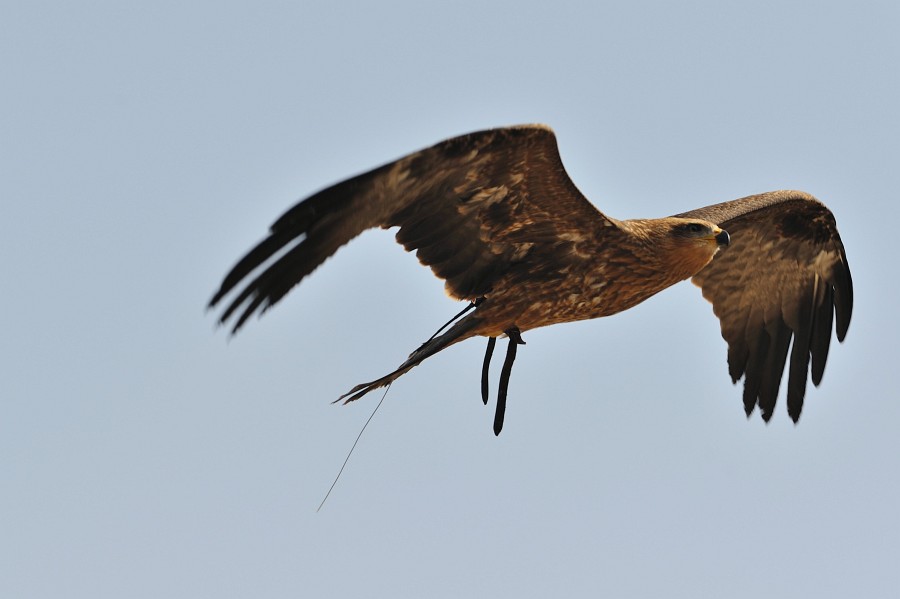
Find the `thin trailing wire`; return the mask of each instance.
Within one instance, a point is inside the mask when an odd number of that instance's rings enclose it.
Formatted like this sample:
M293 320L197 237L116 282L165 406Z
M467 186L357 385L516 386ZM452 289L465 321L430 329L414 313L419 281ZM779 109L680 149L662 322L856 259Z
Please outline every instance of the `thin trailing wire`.
M321 510L341 476L351 456L361 437L384 400L388 391L392 383L388 383L382 396L378 403L363 426L348 453L339 471L322 501L319 505L316 511L317 513ZM422 347L431 341L436 337L445 329L481 303L483 297L471 302L457 314L435 332L422 346Z
M339 471L325 496L319 505L316 511L317 513L321 510L341 476L351 456L361 437L376 413L382 404L392 383L389 383L386 387L384 393L376 406L366 421L359 433L347 455Z

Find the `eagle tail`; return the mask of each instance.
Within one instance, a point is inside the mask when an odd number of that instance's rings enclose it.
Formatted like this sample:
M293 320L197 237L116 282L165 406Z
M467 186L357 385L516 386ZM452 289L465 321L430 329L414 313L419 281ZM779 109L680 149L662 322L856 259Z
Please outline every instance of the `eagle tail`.
M376 380L366 383L359 384L333 402L334 403L343 401L344 404L357 400L371 391L388 385L429 357L457 342L472 336L472 331L481 323L477 314L473 313L456 322L443 334L434 336L409 355L407 360L394 371Z

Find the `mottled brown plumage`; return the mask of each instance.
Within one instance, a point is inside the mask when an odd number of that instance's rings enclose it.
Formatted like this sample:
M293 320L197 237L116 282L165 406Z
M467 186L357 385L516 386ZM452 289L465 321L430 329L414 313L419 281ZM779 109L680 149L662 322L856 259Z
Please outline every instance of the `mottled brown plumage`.
M349 402L396 379L426 358L459 341L478 335L492 339L505 334L510 338L495 420L495 433L502 425L509 370L522 332L542 326L611 315L635 305L676 282L693 277L721 321L733 381L745 376L744 402L748 415L757 404L766 420L771 416L792 337L788 391L788 410L795 422L800 415L811 356L813 384L820 382L830 340L833 314L837 313L837 336L844 339L852 310L852 286L846 258L832 215L825 206L804 192L779 191L728 202L661 219L617 220L602 214L581 195L564 170L551 129L535 125L483 131L450 139L328 188L297 204L274 223L269 235L230 271L209 304L215 306L242 282L244 287L230 300L220 318L223 323L233 317L235 333L253 313L263 313L344 244L366 229L398 227L396 240L443 279L449 296L471 302L469 313L454 320L446 333L432 337L389 376L356 387L343 397ZM491 340L483 371L483 395L487 402L485 382L493 344Z

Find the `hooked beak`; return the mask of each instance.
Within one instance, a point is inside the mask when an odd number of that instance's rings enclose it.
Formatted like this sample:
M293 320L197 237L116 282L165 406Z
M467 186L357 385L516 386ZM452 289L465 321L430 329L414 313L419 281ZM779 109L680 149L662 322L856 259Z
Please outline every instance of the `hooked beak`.
M715 239L720 248L727 247L730 243L730 236L727 231L721 230L715 237Z

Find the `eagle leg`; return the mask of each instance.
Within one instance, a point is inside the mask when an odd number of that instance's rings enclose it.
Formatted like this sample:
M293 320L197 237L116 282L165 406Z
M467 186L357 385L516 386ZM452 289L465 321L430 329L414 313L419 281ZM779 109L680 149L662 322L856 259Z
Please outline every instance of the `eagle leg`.
M496 337L489 337L483 364L483 368L481 382L481 393L484 405L487 405L489 393L488 388L488 383L489 367L491 359L496 343Z
M505 332L509 338L507 353L501 372L499 386L498 397L493 428L495 435L499 435L502 429L505 416L506 400L509 380L513 363L515 359L517 350L517 345L521 344L525 344L521 337L520 331L516 327L512 327Z

